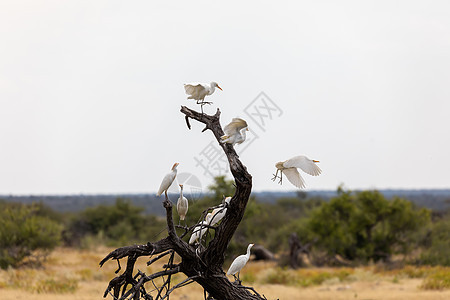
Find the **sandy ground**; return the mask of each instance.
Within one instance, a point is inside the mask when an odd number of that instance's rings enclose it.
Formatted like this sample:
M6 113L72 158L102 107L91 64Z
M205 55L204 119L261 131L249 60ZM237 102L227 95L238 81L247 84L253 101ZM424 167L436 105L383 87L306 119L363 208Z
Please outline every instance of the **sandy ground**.
M61 299L68 300L84 300L103 299L103 294L109 281L114 275L114 271L117 267L116 262L110 262L101 269L98 267L98 263L105 254L110 250L105 248L95 251L85 251L81 252L70 249L59 249L53 253L43 269L39 270L30 270L24 269L14 273L19 280L27 281L28 275L35 277L34 281L27 282L31 287L35 281L48 276L55 278L65 277L70 278L77 278L78 286L75 292L62 294L52 293L41 293L31 290L29 286L15 287L10 284L12 271L0 271L0 299L11 300L15 299L38 300L57 300ZM418 289L423 279L401 279L395 284L391 279L374 277L368 278L363 277L359 280L347 283L337 282L325 283L319 286L305 288L288 286L256 283L252 285L256 290L270 299L363 299L367 300L384 299L390 299L427 300L450 299L450 290L438 291L429 291ZM203 299L203 291L200 286L193 284L177 290L171 294L170 299L177 300ZM144 260L139 263L139 269L149 273L151 269L146 267ZM271 266L261 264L258 268L262 273ZM112 299L111 295L106 299Z

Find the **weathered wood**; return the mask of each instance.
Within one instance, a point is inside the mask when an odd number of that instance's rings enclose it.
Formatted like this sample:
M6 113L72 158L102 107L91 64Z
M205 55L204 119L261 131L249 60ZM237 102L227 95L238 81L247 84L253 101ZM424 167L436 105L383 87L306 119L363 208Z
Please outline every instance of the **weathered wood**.
M190 118L206 125L202 132L210 130L227 157L231 172L235 181L236 191L230 202L225 216L219 225L212 228L216 231L213 239L205 247L201 246L195 247L185 242L177 235L172 216L172 203L168 198L162 203L166 211L166 218L168 233L167 237L157 242L118 248L110 253L100 262L101 267L106 261L113 259L118 260L127 257L127 267L124 273L111 280L105 293L105 298L112 289L117 300L121 289L123 299L164 299L175 289L185 285L181 284L170 288L170 281L171 275L181 271L189 278L186 283L192 280L201 285L209 294L208 299L224 300L231 299L254 300L267 299L260 295L252 288L244 287L234 282L230 282L223 271L223 266L226 249L243 217L250 196L252 185L252 178L240 160L232 145L220 143L220 137L224 134L220 122L220 109L213 115L203 114L182 106L181 111L185 116L186 125L191 129ZM169 262L164 266L164 270L148 276L139 271L133 276L134 265L139 256L150 256L159 254L156 258L149 260L148 265L169 255ZM157 291L156 298L145 292L144 283L161 276L167 276L162 287L155 287ZM174 265L173 261L174 252L181 257L181 263ZM188 230L193 231L196 226L191 226ZM132 285L132 289L125 290L128 285ZM210 230L210 226L205 226Z
M261 245L256 245L252 247L252 252L255 258L253 259L258 260L274 260L275 258L273 253Z

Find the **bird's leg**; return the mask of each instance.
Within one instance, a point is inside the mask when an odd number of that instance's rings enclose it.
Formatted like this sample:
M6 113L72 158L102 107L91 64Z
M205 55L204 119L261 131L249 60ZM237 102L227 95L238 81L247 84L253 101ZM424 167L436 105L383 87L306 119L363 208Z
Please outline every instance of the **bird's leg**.
M272 179L272 181L275 181L277 179L279 170L277 169L275 174L273 174L274 176Z
M281 170L280 175L280 177L279 184L282 185L282 176L283 172Z
M169 201L168 197L167 190L165 190L165 200L168 201Z

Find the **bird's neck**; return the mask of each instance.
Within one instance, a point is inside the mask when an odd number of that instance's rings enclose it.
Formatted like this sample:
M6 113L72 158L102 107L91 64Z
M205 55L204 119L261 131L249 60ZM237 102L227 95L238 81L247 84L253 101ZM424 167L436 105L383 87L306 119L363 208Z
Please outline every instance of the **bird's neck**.
M241 134L245 140L246 137L246 131L248 130L244 129L241 131Z
M215 90L215 86L214 85L210 85L209 94L209 95L213 94Z
M182 200L183 196L183 188L181 188L180 193L180 197Z
M247 249L247 254L246 255L248 259L250 256L250 251L251 247L249 246Z

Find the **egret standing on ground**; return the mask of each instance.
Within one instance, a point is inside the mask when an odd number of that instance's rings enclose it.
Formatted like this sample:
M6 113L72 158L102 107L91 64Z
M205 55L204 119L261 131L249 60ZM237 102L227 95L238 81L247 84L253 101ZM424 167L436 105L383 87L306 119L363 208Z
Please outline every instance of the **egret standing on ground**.
M210 84L200 83L194 83L184 84L185 92L190 96L186 99L193 99L197 101L198 102L196 103L201 105L202 112L203 114L203 105L208 104L212 104L212 102L205 102L204 100L205 96L210 95L214 93L216 87L221 90L223 89L215 82L211 82Z
M178 198L177 205L177 211L179 215L180 219L179 220L179 225L182 220L185 220L185 217L188 211L188 200L183 195L183 185L181 184L179 184L181 190L180 191L180 197ZM186 225L186 222L185 223Z
M166 199L168 199L167 191L173 182L176 177L177 173L177 167L179 164L180 163L175 163L172 168L172 170L170 173L166 174L162 181L159 189L156 195L159 196L164 192L165 194Z
M248 131L248 126L246 121L240 118L233 118L231 122L227 125L224 128L224 133L225 133L221 138L221 143L229 143L233 145L233 146L236 144L240 144L245 141L246 137L246 131Z
M248 261L250 257L250 250L254 244L249 244L247 249L247 253L245 255L241 255L236 258L235 259L232 263L230 267L227 272L227 275L233 275L236 281L236 278L235 274L238 273L237 280L239 280L240 282L239 276L241 269L245 266Z
M305 188L305 183L303 179L297 169L299 168L306 173L313 176L318 176L322 172L320 168L315 164L320 161L310 159L305 156L296 156L283 162L279 162L275 165L277 169L272 180L275 182L276 178L280 178L279 184L282 184L282 177L284 173L289 181L295 186L299 188ZM280 177L277 176L279 171L281 173Z

